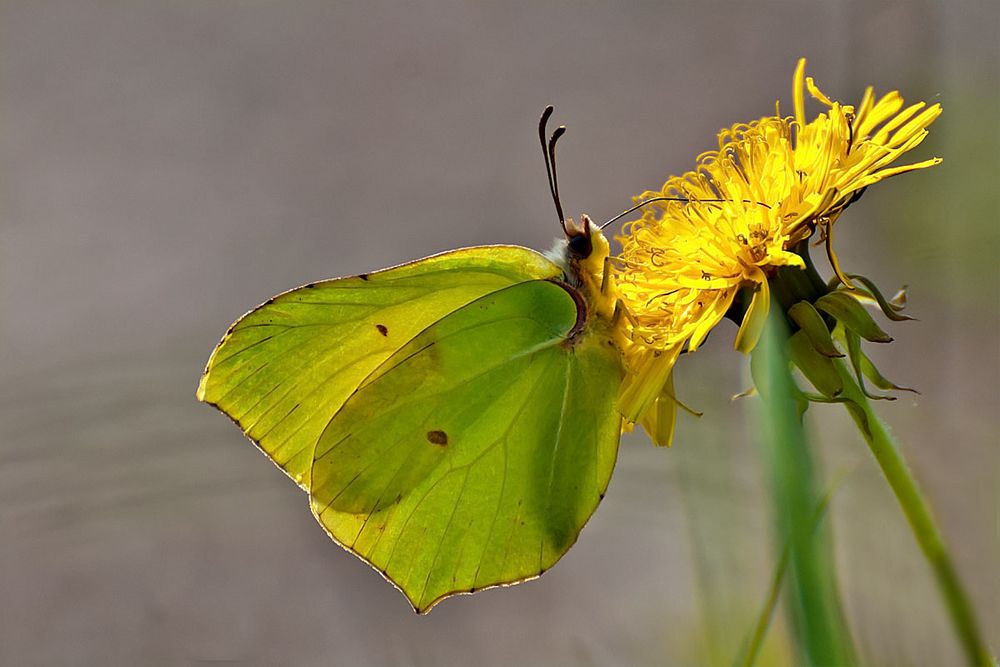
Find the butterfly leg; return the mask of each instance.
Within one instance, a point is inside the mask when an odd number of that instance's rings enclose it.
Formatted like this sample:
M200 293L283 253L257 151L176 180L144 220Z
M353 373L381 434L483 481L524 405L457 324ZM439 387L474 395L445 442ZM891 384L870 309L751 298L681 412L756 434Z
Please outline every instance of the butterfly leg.
M623 317L634 327L638 327L638 323L628 309L622 300L618 299L616 301L614 310L611 321L612 327L617 326Z

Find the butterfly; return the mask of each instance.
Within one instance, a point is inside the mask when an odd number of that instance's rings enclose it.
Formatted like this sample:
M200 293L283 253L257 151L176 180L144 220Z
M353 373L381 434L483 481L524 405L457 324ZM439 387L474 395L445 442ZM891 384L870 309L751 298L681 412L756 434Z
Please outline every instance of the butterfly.
M551 105L543 114L538 127L551 191L565 236L550 255L508 244L457 249L380 271L311 283L275 296L237 320L213 350L196 395L229 416L270 460L307 492L312 513L333 540L383 574L421 614L448 596L524 581L541 575L567 552L603 497L615 464L622 423L614 402L624 372L612 327L619 316L608 277L609 244L600 230L584 215L579 225L563 216L555 170L555 146L566 127L560 126L545 140Z

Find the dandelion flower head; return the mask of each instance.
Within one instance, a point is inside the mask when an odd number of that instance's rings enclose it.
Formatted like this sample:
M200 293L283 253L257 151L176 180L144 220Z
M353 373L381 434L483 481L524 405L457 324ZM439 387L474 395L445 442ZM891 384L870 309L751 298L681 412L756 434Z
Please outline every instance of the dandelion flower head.
M626 224L619 239L623 248L613 267L618 294L627 314L618 330L627 370L618 405L628 423L641 422L660 445L669 440L673 425L657 424L659 408L673 403L671 374L680 352L697 350L713 327L735 306L745 310L734 346L747 353L755 346L770 306L769 278L782 266L806 267L795 247L819 229L837 277L847 283L832 247L832 226L844 209L870 185L897 174L938 164L939 158L898 166L893 164L904 153L919 145L942 108L920 102L906 107L897 90L877 98L869 86L857 107L830 100L804 73L805 61L800 59L793 80L794 117L783 117L776 104L776 114L720 131L718 149L700 155L695 170L670 178L660 191L646 191L636 201L667 196L687 200L650 203L641 219ZM809 122L805 115L805 92L826 108Z

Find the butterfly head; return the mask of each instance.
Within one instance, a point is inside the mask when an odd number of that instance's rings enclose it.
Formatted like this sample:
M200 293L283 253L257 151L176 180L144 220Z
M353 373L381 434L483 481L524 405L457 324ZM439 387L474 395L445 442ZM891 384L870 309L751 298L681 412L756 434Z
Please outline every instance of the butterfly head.
M600 316L611 317L614 305L614 287L605 275L610 249L609 243L599 228L587 215L582 214L578 225L571 219L566 219L565 230L565 239L560 242L556 254L560 255L558 263L565 269L568 282L581 289Z
M596 225L588 215L582 213L579 225L571 219L567 219L565 229L565 249L566 263L580 268L597 275L602 273L606 259L610 253L610 245L600 228Z
M566 251L569 258L580 260L584 260L590 257L594 250L593 235L594 226L588 215L582 214L579 226L570 218L565 221Z

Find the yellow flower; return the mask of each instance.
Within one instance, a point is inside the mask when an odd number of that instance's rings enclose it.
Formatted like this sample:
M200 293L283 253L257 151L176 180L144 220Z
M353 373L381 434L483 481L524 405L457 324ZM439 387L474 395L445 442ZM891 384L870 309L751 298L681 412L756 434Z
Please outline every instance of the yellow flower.
M619 296L627 314L619 331L619 344L623 350L627 370L618 405L628 423L641 422L658 444L670 444L676 407L671 378L673 367L682 350L695 351L743 293L751 295L734 345L744 353L754 349L771 303L768 282L780 265L806 268L802 257L793 251L819 227L835 272L849 286L830 244L833 221L871 184L902 172L937 165L939 158L901 166L890 166L901 154L919 145L942 108L918 103L905 108L896 90L877 99L869 87L856 108L830 100L804 75L805 59L799 61L793 80L794 119L779 113L720 131L719 149L699 156L696 170L670 178L659 192L644 192L636 201L659 197L685 198L686 202L655 202L646 208L642 219L626 224L621 237L622 251L613 264ZM805 121L805 91L827 108L814 119Z

